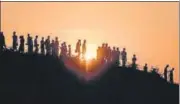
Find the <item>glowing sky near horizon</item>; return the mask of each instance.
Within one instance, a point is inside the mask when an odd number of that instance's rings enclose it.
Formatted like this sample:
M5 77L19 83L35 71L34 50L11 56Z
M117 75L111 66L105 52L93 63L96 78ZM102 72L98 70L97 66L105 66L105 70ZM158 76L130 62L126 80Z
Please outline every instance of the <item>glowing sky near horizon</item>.
M26 36L28 32L33 36L37 35L46 37L51 34L51 38L58 36L61 41L65 41L69 44L73 45L73 50L76 43L77 39L87 39L88 47L88 54L95 58L96 49L101 43L106 42L113 46L117 46L121 48L126 47L128 54L128 61L131 62L131 58L133 54L136 54L138 59L137 63L144 66L144 63L148 63L150 68L150 65L158 66L160 68L160 72L163 72L163 69L166 64L170 64L170 66L175 68L175 79L178 83L179 69L179 64L178 41L179 43L178 32L179 27L178 24L178 2L1 2L1 29L4 33L6 37L6 42L8 46L11 46L12 41L11 37L13 31L16 31L18 35L24 35Z

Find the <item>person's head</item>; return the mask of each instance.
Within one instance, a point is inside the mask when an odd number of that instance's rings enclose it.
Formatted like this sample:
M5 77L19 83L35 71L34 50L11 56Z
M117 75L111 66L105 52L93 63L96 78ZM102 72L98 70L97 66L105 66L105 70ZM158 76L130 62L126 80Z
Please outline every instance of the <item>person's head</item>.
M84 40L84 43L86 43L86 40Z
M106 42L105 47L108 47L108 43L107 44Z
M68 45L69 49L71 46L72 45Z
M115 50L115 47L113 47L113 50Z
M48 36L48 39L50 39L50 36Z
M42 40L44 40L44 37L42 37Z
M169 64L167 64L166 67L169 67Z
M27 34L29 38L30 36L29 32L28 34Z
M117 47L117 51L119 51L119 47Z
M55 40L58 41L58 37L55 37Z
M16 33L17 32L13 31L13 35L16 35Z
M145 66L147 66L147 63L145 63Z
M126 48L123 48L123 51L126 51Z
M136 57L135 53L134 55L133 53L133 57Z
M111 49L110 45L109 47L108 45L108 49Z
M102 43L102 47L104 47L104 43Z
M174 68L172 68L172 71L174 71Z
M38 38L38 35L36 35L36 38Z

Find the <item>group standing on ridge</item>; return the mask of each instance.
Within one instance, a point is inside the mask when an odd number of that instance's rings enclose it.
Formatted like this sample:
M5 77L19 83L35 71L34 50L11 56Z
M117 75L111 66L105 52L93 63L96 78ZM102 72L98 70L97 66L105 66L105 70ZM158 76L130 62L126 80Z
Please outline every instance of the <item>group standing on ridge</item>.
M164 68L164 78L166 81L169 81L170 83L174 83L174 81L173 81L173 71L174 71L174 68L171 69L169 70L168 69L169 68L169 65L166 65L166 67ZM169 76L169 77L168 76ZM169 78L169 79L168 79Z
M27 43L25 44L25 39L23 35L20 35L19 38L19 44L18 42L18 37L15 31L14 30L12 37L13 42L12 43L12 47L13 51L17 51L21 53L25 53L25 45L28 45L27 46L27 52L28 54L32 54L35 53L35 54L50 55L57 57L59 56L62 57L66 56L68 57L72 57L72 48L70 44L66 45L68 44L65 42L63 42L60 44L58 37L54 37L56 38L51 40L50 36L47 36L47 38L42 37L40 41L38 35L35 36L34 41L33 38L30 34L27 34ZM112 63L118 66L126 67L127 61L127 55L126 48L123 48L121 52L119 48L114 46L111 50L111 47L107 44L109 43L103 43L102 46L98 46L97 51L97 55L96 60L101 62L104 63ZM87 42L85 39L81 45L81 39L78 39L75 49L75 53L77 53L77 58L81 58L80 57L82 54L82 59L85 59L87 48ZM165 69L164 67L164 71L163 76L165 80L171 82L169 83L174 83L173 74L174 68L173 68L169 70L168 71L169 65L166 65ZM5 38L3 32L0 32L0 53L1 53L6 49ZM134 69L138 68L137 67L137 58L135 54L134 54L132 58L132 62L131 67ZM146 72L148 72L148 66L146 62L144 68L143 66L143 71ZM152 72L157 73L158 73L158 69L154 68L153 67ZM39 41L40 43L40 44L38 43Z

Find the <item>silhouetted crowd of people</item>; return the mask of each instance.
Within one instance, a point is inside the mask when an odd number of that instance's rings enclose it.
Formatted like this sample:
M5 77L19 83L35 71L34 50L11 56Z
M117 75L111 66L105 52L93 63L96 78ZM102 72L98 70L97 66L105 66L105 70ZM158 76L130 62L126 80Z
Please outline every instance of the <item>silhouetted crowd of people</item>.
M33 53L37 54L39 53L43 55L51 55L57 57L60 55L60 57L65 57L63 56L72 57L72 51L70 43L67 47L67 45L66 42L62 42L60 46L60 43L58 37L55 37L55 39L50 40L50 36L48 36L45 40L43 36L40 41L40 45L39 46L38 40L38 36L35 36L35 38L33 41L33 37L28 34L27 37L27 44L26 42L27 48L27 53L29 54L33 54ZM97 60L103 63L108 63L110 62L118 66L126 67L127 61L127 55L126 48L122 48L124 49L121 51L120 51L119 47L113 47L111 50L111 47L107 44L109 43L103 43L101 47L100 45L97 49L97 55L96 60ZM13 38L12 47L13 51L17 51L21 53L24 53L25 51L25 40L23 35L19 36L19 45L18 42L18 37L15 31L13 33L12 40ZM81 45L81 40L79 39L76 44L75 54L76 52L77 54L77 58L80 58L80 55L82 55L82 59L85 59L86 51L87 51L86 40L84 40L82 46ZM169 65L168 65L164 68L164 72L163 76L165 80L171 82L169 83L174 83L173 78L173 74L174 68L173 68L170 70L168 70ZM3 32L0 32L0 53L1 53L6 49L5 38ZM136 55L134 54L132 58L132 62L131 67L134 69L138 68L137 67L136 61L137 61ZM147 62L143 68L144 72L148 72L148 67ZM158 69L156 68L154 68L150 71L153 73L158 73ZM121 66L121 62L122 60L122 64ZM40 49L40 53L39 51Z

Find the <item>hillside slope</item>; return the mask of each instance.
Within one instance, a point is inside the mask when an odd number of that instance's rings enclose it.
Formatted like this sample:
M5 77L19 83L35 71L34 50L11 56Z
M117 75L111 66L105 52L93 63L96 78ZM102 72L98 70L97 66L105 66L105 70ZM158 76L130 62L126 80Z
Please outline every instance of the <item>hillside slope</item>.
M178 97L179 86L175 84L170 84L155 74L147 73L136 70L129 68L114 67L110 67L107 72L98 79L85 83L79 80L78 77L71 73L67 70L62 62L55 58L50 56L33 55L21 54L7 51L3 53L0 57L0 96L1 94L0 104L179 104Z

